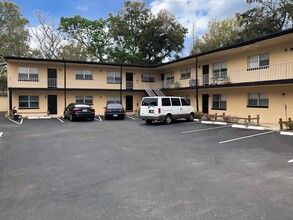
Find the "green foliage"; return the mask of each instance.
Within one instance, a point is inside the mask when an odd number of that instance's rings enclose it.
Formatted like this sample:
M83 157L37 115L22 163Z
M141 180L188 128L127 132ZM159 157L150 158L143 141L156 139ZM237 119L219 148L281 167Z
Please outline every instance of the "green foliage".
M288 130L293 130L293 121L288 121L290 122L286 122L285 124Z
M26 54L28 50L29 46L28 47L29 34L25 27L28 23L28 20L21 15L20 11L20 7L14 3L5 1L0 1L0 43L1 41L0 48L0 63L4 62L3 61L3 57L9 55L21 56Z
M226 46L233 44L236 42L240 41L240 38L242 30L241 29L239 20L234 17L233 18L229 18L221 21L214 19L208 22L208 30L203 34L201 38L197 37L195 41L195 43L191 52L191 54L194 54L202 52L207 51Z
M203 116L205 114L199 111L196 111L195 114L195 118L197 119L201 119Z
M5 71L5 74L1 74L0 77L0 91L6 91L7 89L7 76Z
M109 46L112 44L108 33L107 28L108 21L101 18L97 20L91 21L78 15L71 18L67 18L61 17L60 24L60 30L68 34L67 40L73 40L78 42L78 47L81 48L83 52L87 52L89 54L89 58L97 59L101 62L105 62L105 58L109 53ZM84 59L84 55L80 54L81 58ZM71 49L75 50L74 48ZM69 49L69 47L66 48Z

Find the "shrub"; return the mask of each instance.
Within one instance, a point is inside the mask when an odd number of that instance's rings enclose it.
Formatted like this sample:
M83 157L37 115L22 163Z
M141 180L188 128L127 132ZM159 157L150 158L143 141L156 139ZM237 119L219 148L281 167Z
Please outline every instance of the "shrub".
M199 111L196 111L195 114L195 118L197 119L201 119L203 117L203 113Z
M288 130L293 130L293 121L288 121L290 122L286 122L285 124Z

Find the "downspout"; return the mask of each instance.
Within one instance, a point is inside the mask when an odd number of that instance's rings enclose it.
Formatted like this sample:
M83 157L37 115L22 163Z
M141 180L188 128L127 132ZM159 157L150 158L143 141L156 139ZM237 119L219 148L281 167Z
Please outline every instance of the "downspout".
M64 107L65 109L67 105L66 102L67 91L66 84L66 61L64 61Z
M198 57L196 57L196 110L199 111L199 107L198 94Z
M8 114L12 108L12 89L10 88L8 88L9 104L9 109Z
M120 66L120 77L121 75L120 80L120 103L122 106L122 66Z

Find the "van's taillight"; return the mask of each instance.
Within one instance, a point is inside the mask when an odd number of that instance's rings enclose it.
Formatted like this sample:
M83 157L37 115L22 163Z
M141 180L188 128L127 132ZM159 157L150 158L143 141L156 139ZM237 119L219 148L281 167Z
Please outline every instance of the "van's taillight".
M78 108L73 108L73 111L80 111L82 109Z
M158 108L158 112L160 115L161 111L161 108Z

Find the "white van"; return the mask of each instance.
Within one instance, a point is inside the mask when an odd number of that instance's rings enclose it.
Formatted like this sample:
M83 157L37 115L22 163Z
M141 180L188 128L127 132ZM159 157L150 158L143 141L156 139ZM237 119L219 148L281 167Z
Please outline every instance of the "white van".
M145 120L147 124L151 124L152 122L156 120L163 121L167 124L171 124L172 120L184 118L188 120L189 121L193 121L195 116L194 109L183 97L163 96L160 96L156 97L146 97L142 99L140 107L140 112L139 117L144 120Z

